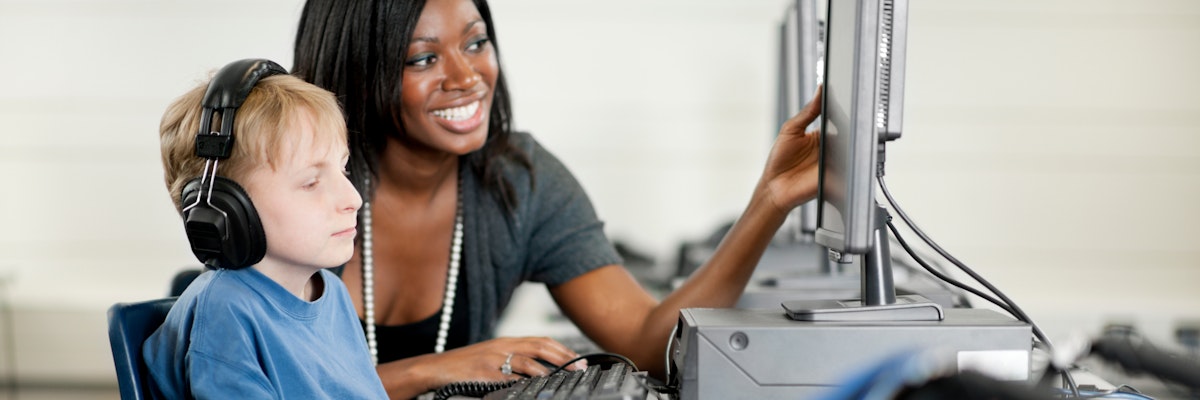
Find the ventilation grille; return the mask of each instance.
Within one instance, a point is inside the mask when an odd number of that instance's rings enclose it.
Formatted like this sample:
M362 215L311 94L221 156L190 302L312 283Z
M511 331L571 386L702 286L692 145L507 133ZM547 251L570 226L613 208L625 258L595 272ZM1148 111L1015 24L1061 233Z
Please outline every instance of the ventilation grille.
M888 124L888 113L890 96L892 35L894 8L894 0L884 0L881 5L879 29L878 64L879 94L876 106L876 125L879 130L886 131Z

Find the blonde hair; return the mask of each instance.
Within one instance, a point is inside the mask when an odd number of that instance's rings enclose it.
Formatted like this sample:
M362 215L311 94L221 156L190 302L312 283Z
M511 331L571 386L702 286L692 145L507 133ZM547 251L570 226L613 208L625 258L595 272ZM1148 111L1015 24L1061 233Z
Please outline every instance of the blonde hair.
M238 181L257 168L268 166L274 169L281 158L289 154L298 142L296 127L301 118L309 118L314 131L314 143L326 142L331 151L338 147L345 149L347 144L345 119L334 95L330 92L290 75L276 75L260 79L235 114L233 147L230 157L219 162L217 175ZM160 124L160 138L165 182L177 211L182 211L181 192L188 181L201 176L206 160L194 155L195 139L198 133L202 111L201 101L209 85L207 81L184 93L167 107ZM220 125L214 121L214 129Z

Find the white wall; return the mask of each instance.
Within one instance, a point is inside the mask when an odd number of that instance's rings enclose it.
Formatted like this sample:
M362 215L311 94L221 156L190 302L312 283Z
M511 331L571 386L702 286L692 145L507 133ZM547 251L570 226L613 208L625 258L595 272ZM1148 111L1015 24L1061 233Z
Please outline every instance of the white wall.
M889 146L889 187L926 231L1021 304L1054 338L1075 330L1093 330L1107 318L1134 318L1165 339L1169 325L1179 318L1200 319L1200 251L1191 242L1200 236L1200 96L1200 4L1190 0L1114 1L1051 1L911 0L905 136ZM165 104L211 70L240 57L268 57L288 67L300 0L246 1L0 0L0 169L5 171L0 200L0 292L15 305L18 372L22 379L33 381L108 382L113 378L103 313L111 303L162 297L175 270L194 263L161 180L156 133ZM702 237L741 211L762 166L772 134L776 27L786 0L683 0L580 2L541 0L496 0L493 5L504 65L512 86L518 128L531 131L579 176L614 238L630 240L669 263L678 242Z

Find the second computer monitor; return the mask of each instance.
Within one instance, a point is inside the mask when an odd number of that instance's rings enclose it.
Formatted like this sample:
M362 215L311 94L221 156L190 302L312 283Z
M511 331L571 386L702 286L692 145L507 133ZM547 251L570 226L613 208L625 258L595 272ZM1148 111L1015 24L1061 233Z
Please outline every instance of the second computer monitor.
M831 256L847 262L850 254L867 254L874 244L873 235L877 227L874 183L880 163L881 142L899 137L902 117L904 63L907 5L907 0L835 0L828 3L823 98L823 111L820 184L817 198L818 214L816 241L830 249Z
M825 2L816 0L792 0L788 6L780 30L779 70L777 127L781 127L791 117L797 114L812 97L820 81L821 67L821 54L824 50L824 44L821 38L824 32L821 10ZM816 200L804 203L793 212L793 217L797 222L797 237L803 242L811 243L816 229L817 213ZM820 120L813 122L813 128L819 128Z

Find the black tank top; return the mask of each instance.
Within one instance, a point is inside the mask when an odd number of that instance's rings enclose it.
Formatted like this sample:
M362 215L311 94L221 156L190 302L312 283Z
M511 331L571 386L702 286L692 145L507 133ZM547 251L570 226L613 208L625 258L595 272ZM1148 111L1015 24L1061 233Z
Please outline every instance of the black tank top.
M378 358L380 364L401 359L432 353L435 347L438 329L442 314L440 309L432 315L420 321L402 325L376 325L376 331ZM465 274L461 274L457 285L450 327L445 348L447 350L465 346L468 342L468 329L469 319L467 315L467 280ZM365 322L360 319L360 323L365 331Z

